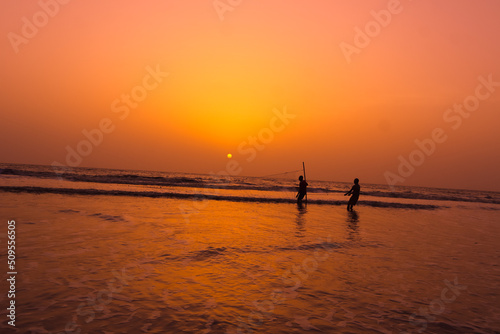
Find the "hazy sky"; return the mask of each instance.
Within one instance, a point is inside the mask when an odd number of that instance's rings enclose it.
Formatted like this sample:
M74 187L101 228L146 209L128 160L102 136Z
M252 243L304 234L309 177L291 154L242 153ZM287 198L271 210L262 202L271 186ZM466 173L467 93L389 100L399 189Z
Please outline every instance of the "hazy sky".
M499 122L500 118L500 2L495 0L332 1L248 0L66 1L8 1L0 2L1 63L0 118L0 162L47 164L205 173L229 170L240 175L262 176L301 168L302 161L306 162L308 178L351 182L356 176L366 183L500 190Z

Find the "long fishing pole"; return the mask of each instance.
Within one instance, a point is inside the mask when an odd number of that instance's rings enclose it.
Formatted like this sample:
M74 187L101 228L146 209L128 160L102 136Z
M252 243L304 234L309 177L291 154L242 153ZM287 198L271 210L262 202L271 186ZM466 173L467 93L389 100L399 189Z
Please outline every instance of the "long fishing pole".
M304 182L306 182L306 173L305 168L305 164L303 161L303 170ZM306 190L305 197L305 201L307 204L307 187Z

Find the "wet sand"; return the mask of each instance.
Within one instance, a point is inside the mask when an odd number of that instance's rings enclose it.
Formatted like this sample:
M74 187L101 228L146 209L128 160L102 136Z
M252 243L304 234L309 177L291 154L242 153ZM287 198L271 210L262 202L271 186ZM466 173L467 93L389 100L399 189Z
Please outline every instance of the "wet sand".
M478 210L474 203L435 210L415 210L358 206L355 213L348 213L343 206L310 205L301 208L294 204L201 201L190 215L182 215L180 208L193 204L193 200L138 198L114 196L71 196L52 194L2 194L1 214L4 220L15 219L17 227L17 332L48 333L74 332L91 333L240 333L304 333L317 331L328 333L418 333L420 329L430 333L494 333L500 330L498 300L499 296L500 258L498 210ZM0 233L3 245L7 239L6 230ZM6 263L6 248L2 247L2 262ZM3 320L0 329L12 328ZM6 319L6 309L2 306L1 316ZM2 291L8 289L4 275Z

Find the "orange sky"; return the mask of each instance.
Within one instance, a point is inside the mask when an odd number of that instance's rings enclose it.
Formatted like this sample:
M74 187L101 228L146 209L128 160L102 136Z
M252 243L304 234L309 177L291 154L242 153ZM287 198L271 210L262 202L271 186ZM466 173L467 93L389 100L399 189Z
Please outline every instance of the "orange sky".
M365 183L432 186L439 187L500 190L500 133L496 128L500 121L500 50L498 36L500 29L500 2L493 0L400 1L270 1L232 0L119 2L44 0L40 1L4 1L0 3L1 59L0 122L0 161L51 165L55 161L66 166L68 148L84 152L72 164L81 166L207 173L227 170L227 154L232 153L240 175L262 176L301 168L301 161L307 162L308 178L351 182L355 176ZM442 128L446 140L434 144L430 154L418 153L415 141L430 138L435 128ZM417 164L411 172L399 172L400 156ZM446 110L462 103L470 103L471 113ZM272 119L285 110L295 118L282 121ZM95 134L94 144L87 145L83 129ZM107 126L101 136L96 133L103 119ZM368 28L369 35L364 39L356 34ZM135 96L139 101L124 102L126 95Z

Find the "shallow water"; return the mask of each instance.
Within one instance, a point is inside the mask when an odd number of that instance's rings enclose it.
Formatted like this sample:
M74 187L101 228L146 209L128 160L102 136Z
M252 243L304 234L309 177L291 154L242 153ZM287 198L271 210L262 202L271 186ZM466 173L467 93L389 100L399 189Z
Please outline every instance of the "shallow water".
M0 215L3 220L15 219L17 235L16 333L35 333L146 333L372 333L495 333L500 331L499 282L500 277L499 212L497 204L465 201L438 202L439 209L423 210L359 205L354 213L347 212L343 206L309 204L301 207L294 204L221 200L162 198L68 194L0 192ZM1 244L6 245L7 231L5 227L0 233ZM6 248L1 247L1 262L6 264ZM7 296L3 292L0 302L6 306ZM3 320L0 329L12 328ZM5 273L1 289L7 291ZM2 306L1 317L5 319L6 309Z

